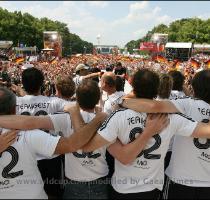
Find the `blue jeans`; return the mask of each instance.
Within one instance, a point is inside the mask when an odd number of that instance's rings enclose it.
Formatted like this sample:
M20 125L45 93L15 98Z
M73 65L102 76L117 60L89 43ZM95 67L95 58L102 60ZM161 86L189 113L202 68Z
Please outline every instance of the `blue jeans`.
M108 199L109 178L101 178L94 181L86 182L81 182L73 181L68 179L68 183L65 185L64 196L63 194L63 199L90 199L88 200L95 199Z

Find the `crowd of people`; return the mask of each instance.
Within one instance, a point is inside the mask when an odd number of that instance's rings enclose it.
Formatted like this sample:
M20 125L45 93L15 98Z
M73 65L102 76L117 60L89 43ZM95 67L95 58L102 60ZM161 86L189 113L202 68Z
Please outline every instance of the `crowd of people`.
M19 63L8 61L0 62L0 125L1 129L0 140L0 198L7 199L17 198L24 199L53 199L57 198L70 199L209 199L210 191L210 123L210 71L206 63L210 57L202 54L196 55L188 61L162 61L150 58L132 58L121 55L82 55L69 58L56 59L49 62L38 61L27 63ZM198 60L199 65L194 65L191 60Z

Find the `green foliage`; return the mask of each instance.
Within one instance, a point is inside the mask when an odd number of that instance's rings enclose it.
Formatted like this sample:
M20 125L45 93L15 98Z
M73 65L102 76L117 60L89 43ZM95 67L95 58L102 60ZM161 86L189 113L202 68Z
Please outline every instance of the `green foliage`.
M127 43L126 46L128 49L128 51L132 53L133 46L138 47L139 47L140 42L143 41L150 41L152 34L157 33L164 33L168 34L168 41L173 42L190 42L197 43L201 44L206 43L210 44L210 19L204 20L197 18L185 18L183 19L177 20L173 22L168 26L161 24L155 27L150 31L143 37L137 40L133 40Z
M74 34L70 33L67 24L57 21L53 21L47 18L38 19L27 13L22 14L21 12L8 12L7 10L0 7L0 40L10 40L14 42L14 46L18 46L18 42L25 44L28 46L33 46L37 45L38 49L43 49L43 31L58 31L61 35L63 43L63 55L65 56L69 55L73 53L91 53L93 49L93 44L83 40L78 36ZM86 51L85 48L83 48L86 47Z

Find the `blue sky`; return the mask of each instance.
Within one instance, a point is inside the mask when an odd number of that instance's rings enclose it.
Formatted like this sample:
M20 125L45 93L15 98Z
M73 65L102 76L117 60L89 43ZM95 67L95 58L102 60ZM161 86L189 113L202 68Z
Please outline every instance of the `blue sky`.
M135 40L140 38L155 26L161 23L168 24L173 21L181 18L198 17L202 19L206 19L210 18L210 14L209 10L210 6L210 1L0 1L0 6L10 11L18 11L27 12L34 16L39 18L43 17L47 17L53 20L57 20L68 24L70 32L77 34L84 40L97 44L97 35L100 35L100 43L103 44L118 45L122 47L128 42L133 39Z

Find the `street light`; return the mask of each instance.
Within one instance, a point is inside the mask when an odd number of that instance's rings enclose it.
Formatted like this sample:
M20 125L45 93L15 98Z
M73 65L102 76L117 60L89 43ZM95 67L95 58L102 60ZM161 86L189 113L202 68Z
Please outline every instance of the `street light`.
M52 40L56 40L57 39L57 35L55 34L52 35Z

